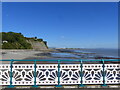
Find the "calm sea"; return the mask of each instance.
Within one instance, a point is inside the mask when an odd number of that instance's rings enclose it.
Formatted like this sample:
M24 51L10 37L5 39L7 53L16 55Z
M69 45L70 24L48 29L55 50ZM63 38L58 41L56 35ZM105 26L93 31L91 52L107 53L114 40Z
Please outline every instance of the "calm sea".
M78 51L82 52L80 51L85 52L91 53L89 52L96 53L98 55L102 56L113 57L120 57L118 53L118 49L105 49L101 48L103 49L90 49L80 50Z

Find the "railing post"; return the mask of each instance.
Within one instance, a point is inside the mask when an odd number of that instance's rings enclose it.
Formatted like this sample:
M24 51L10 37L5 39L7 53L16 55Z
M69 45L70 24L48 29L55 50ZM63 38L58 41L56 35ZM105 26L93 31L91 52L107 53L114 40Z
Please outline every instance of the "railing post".
M103 85L101 86L107 86L105 83L105 63L103 59L102 58L102 62L103 66L102 64L103 71L102 76L103 74Z
M34 86L32 87L36 87L34 88L38 87L36 84L36 76L37 78L36 71L36 60L34 60Z
M11 74L13 74L12 71L13 66L12 65L14 60L12 59L11 58L10 65L10 86L9 84L8 88L12 88L15 87L11 84L13 83L12 80L13 75Z
M58 60L58 85L55 86L57 87L62 87L60 84L60 60Z
M84 87L83 82L83 67L82 58L80 61L80 80L81 84L78 86L83 87Z

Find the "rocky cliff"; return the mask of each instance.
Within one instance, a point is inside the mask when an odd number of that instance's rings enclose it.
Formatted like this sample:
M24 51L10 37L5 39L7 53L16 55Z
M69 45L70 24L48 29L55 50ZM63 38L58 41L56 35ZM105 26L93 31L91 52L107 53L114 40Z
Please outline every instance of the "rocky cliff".
M33 49L38 50L47 50L48 49L47 45L45 41L42 41L30 39L26 41L31 44Z

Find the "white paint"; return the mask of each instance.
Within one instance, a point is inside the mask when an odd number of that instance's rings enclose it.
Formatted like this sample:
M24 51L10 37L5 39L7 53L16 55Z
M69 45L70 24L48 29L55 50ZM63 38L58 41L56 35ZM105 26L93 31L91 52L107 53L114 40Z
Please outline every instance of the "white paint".
M12 67L13 75L12 79L13 85L34 85L34 64L13 64L13 69ZM37 82L36 85L57 85L58 83L58 79L57 75L58 73L58 64L37 64L36 73L37 73L36 82ZM61 64L60 67L61 76L60 77L60 85L77 85L81 84L81 82L80 71L81 71L80 64ZM82 72L84 72L83 77L83 84L87 85L91 84L95 85L97 84L101 85L103 84L103 80L102 71L103 71L102 64L83 64L83 70ZM105 76L105 83L110 85L113 84L118 84L120 83L119 79L115 79L118 78L120 78L120 68L119 70L120 66L119 64L105 64L105 71L108 73ZM0 81L0 85L10 85L10 78L9 74L10 70L10 64L0 64ZM95 87L96 86L92 86L91 88ZM2 78L4 81L1 80ZM115 71L115 76L114 74ZM92 74L93 72L93 76Z

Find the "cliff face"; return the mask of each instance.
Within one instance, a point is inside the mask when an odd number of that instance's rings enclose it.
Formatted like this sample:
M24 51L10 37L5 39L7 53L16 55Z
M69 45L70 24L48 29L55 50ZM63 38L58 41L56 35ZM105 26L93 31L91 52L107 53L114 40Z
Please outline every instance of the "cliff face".
M27 40L27 42L31 44L33 49L38 50L47 50L48 49L47 45L45 45L44 41L39 41L35 40L37 41L33 40Z

